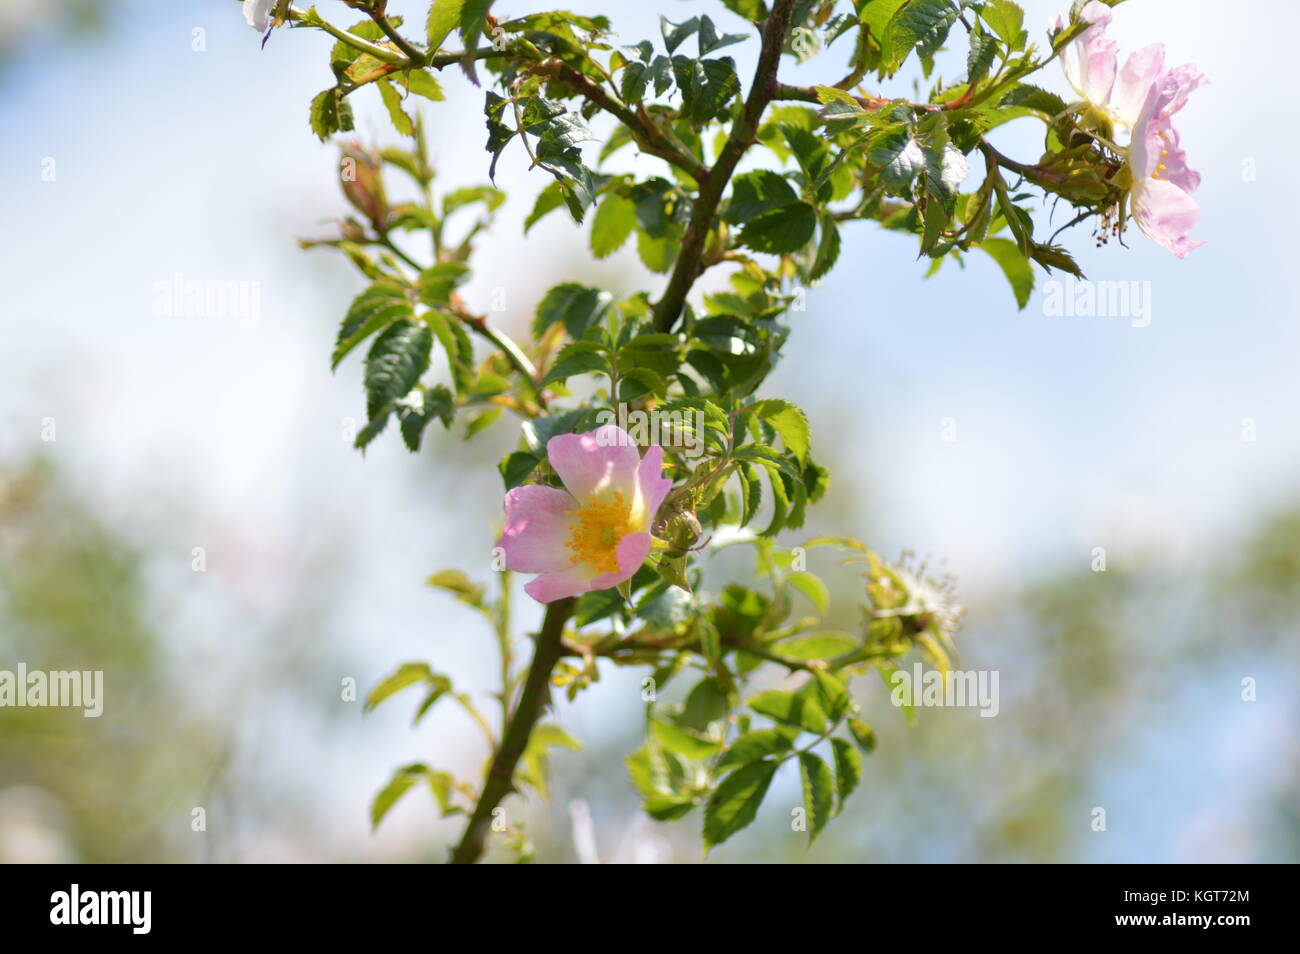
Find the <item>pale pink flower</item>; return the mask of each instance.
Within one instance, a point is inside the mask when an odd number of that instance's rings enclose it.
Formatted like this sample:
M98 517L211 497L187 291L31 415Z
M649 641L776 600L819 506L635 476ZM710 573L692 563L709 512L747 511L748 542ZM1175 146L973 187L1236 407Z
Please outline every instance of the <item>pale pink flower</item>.
M1118 66L1118 44L1105 36L1105 30L1112 20L1111 8L1097 0L1091 0L1080 9L1079 18L1091 25L1063 50L1060 57L1064 75L1080 97L1115 124L1129 129L1133 127L1152 83L1162 73L1164 61L1163 44L1153 44L1129 55L1122 68ZM1067 21L1058 15L1054 25L1056 29L1063 29Z
M564 484L565 490L529 484L512 489L505 495L505 528L499 545L504 549L506 569L541 574L524 587L529 596L546 603L586 592L611 588L631 578L650 555L652 544L650 526L672 483L662 476L663 449L653 444L642 458L634 441L617 425L606 425L588 433L552 437L546 446L549 462Z
M277 0L243 0L243 11L246 22L261 33L265 33L271 24L271 12Z
M1131 204L1133 218L1146 236L1181 258L1205 242L1192 241L1188 233L1199 222L1200 210L1191 194L1200 184L1200 175L1189 166L1171 117L1185 105L1188 95L1207 80L1194 66L1185 65L1165 72L1153 83L1135 123L1129 154L1132 179Z

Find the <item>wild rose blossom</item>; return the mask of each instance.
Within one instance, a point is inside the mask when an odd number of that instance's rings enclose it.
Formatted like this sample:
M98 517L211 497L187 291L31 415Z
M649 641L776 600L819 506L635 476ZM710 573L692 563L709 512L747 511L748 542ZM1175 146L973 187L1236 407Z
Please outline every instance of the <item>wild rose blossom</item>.
M1132 131L1127 154L1132 182L1130 201L1134 220L1145 235L1180 258L1204 243L1192 240L1188 234L1200 219L1199 207L1190 194L1199 186L1200 175L1190 168L1171 117L1184 106L1190 93L1208 80L1190 64L1166 70L1163 44L1152 44L1130 55L1122 68L1118 68L1118 45L1103 34L1111 19L1111 9L1097 0L1092 0L1079 10L1079 18L1091 25L1061 52L1062 69L1068 81L1089 107L1115 125ZM1064 28L1064 18L1057 17L1055 28Z
M672 483L662 476L663 450L657 445L649 446L643 458L629 435L616 425L606 425L588 433L555 436L547 442L547 457L566 489L527 485L512 489L505 496L506 525L499 545L504 549L506 569L541 574L525 586L525 591L541 603L615 586L631 578L649 556L652 547L651 524Z
M1067 46L1061 55L1062 68L1068 82L1086 103L1117 126L1132 130L1152 83L1163 71L1164 49L1162 44L1153 44L1129 55L1122 69L1118 65L1118 44L1104 35L1112 17L1111 8L1097 0L1092 0L1080 9L1079 18L1091 25ZM1065 20L1058 16L1054 25L1057 30L1065 28Z
M1200 185L1200 174L1190 168L1171 118L1185 103L1188 95L1206 80L1191 66L1182 66L1166 72L1153 84L1136 123L1129 151L1132 178L1131 207L1134 219L1145 236L1181 258L1205 242L1191 240L1189 233L1199 220L1201 210L1190 194Z

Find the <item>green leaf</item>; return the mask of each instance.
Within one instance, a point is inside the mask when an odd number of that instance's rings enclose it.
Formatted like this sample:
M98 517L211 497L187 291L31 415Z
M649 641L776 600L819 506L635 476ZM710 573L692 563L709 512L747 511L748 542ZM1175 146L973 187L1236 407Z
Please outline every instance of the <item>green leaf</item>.
M781 640L770 647L783 657L799 660L829 660L858 648L859 641L845 633L827 630L822 632L800 635Z
M677 25L660 15L660 27L666 49L669 53L673 53L685 39L692 35L698 30L700 25L698 17L693 17Z
M446 427L450 427L455 411L453 398L449 390L440 384L424 391L421 409L399 405L401 435L410 452L419 452L424 430L433 419L440 419Z
M726 718L729 708L726 694L716 677L707 677L698 682L688 696L681 714L675 718L680 724L702 732L712 723ZM653 625L672 625L689 622L693 615L693 607L690 595L675 587L660 584L654 589L660 589L662 594L651 601L638 604L637 615ZM661 621L656 617L668 617Z
M816 230L817 218L815 209L807 202L797 201L780 207L766 211L749 220L742 229L739 237L741 244L756 251L774 254L788 254L799 250L811 240Z
M409 115L402 109L402 98L400 93L388 78L384 78L377 81L381 97L396 131L403 136L412 136L414 129L413 123Z
M364 378L367 395L367 413L372 420L394 402L406 396L417 384L421 375L428 369L432 345L432 333L426 325L403 319L388 326L375 341L367 356Z
M704 815L704 841L707 848L721 843L752 822L767 791L777 767L776 762L762 760L744 765L725 777L706 803Z
M474 583L466 574L459 570L449 569L432 573L425 581L427 585L453 593L460 601L476 608L483 608L484 585Z
M786 583L793 587L806 597L816 610L820 616L825 616L829 606L829 591L824 582L811 573L799 571L789 574L786 578Z
M731 198L723 215L724 220L733 224L743 223L762 213L798 201L798 195L785 177L772 170L757 170L736 176L733 181Z
M427 34L429 51L433 52L438 50L452 31L460 26L466 0L434 0L427 19Z
M380 280L370 286L354 299L340 327L330 366L336 368L344 357L354 348L372 334L396 320L413 317L413 307L401 285L388 280Z
M582 745L559 726L553 723L539 724L530 736L517 773L523 781L532 786L543 800L548 799L547 775L550 748L559 747L575 751L581 750Z
M766 691L750 699L747 704L752 710L780 722L798 727L818 735L825 731L827 722L825 714L814 699L792 692L774 689Z
M783 727L753 730L742 735L729 746L718 761L717 768L721 770L734 766L747 764L769 756L781 754L790 750L797 735L795 730Z
M515 451L503 458L499 465L499 469L505 486L505 490L510 490L520 485L531 476L540 462L540 457L527 451Z
M562 323L571 337L576 340L581 339L587 330L602 318L612 299L610 293L575 283L563 283L550 289L539 303L533 325L534 336L540 338L552 324Z
M959 13L951 0L913 0L899 12L890 25L891 61L901 63L914 46L921 57L932 57L946 40L951 27L957 20Z
M362 711L370 711L391 696L412 685L430 682L435 679L435 674L426 663L404 663L392 674L385 678L372 689L365 701Z
M630 200L616 192L610 191L602 198L592 219L590 246L593 255L598 259L602 259L614 253L624 244L636 226L636 205Z
M820 220L822 235L813 264L808 275L808 279L814 282L825 276L838 260L841 249L841 242L840 231L833 215L828 212L822 215Z
M818 668L813 674L817 693L824 705L831 719L837 721L853 707L852 699L845 685L838 677Z
M811 436L809 423L804 412L795 405L780 399L769 399L754 403L751 407L757 417L771 426L781 439L786 449L802 463L806 463L810 449Z
M446 99L440 84L433 74L425 70L411 70L404 74L407 88L410 92L433 101L441 101Z
M970 35L970 49L967 59L967 81L972 84L986 77L998 50L998 44L992 36L978 30Z
M603 354L592 349L588 342L576 342L561 350L555 361L538 386L545 387L552 383L566 381L569 377L580 374L593 373L610 374L610 366L608 358Z
M837 813L843 810L845 800L859 785L862 774L862 762L861 755L855 747L845 740L838 738L831 738L835 764L836 786L838 797Z
M650 737L665 749L692 761L702 761L711 757L719 750L719 744L680 727L656 718L650 722Z
M907 194L913 181L926 165L925 151L915 138L911 129L903 126L886 127L868 139L868 159L873 165L881 167L881 182L891 194L900 195Z
M865 723L858 719L849 719L848 726L855 741L862 750L869 753L875 750L876 744L876 738L873 730Z
M323 141L336 132L351 131L354 127L353 115L350 103L346 100L344 92L338 88L331 88L320 93L312 101L310 109L310 122L313 132Z
M388 812L403 795L418 783L429 778L430 769L422 763L413 763L397 769L389 783L373 798L370 812L372 828L377 828Z
M809 840L811 844L829 821L834 811L835 799L835 781L829 766L818 756L811 752L802 752L799 756L805 808L807 812L809 824Z
M424 270L417 279L416 287L421 303L431 308L442 308L448 305L452 292L469 277L469 269L464 264L448 262L438 264Z
M1027 33L1023 30L1024 12L1022 8L1010 0L992 0L980 9L980 16L984 21L1012 51L1024 50L1027 40Z
M1010 284L1019 309L1023 309L1029 301L1034 285L1034 277L1032 267L1029 261L1020 251L1015 242L1000 238L986 238L979 247L997 262Z

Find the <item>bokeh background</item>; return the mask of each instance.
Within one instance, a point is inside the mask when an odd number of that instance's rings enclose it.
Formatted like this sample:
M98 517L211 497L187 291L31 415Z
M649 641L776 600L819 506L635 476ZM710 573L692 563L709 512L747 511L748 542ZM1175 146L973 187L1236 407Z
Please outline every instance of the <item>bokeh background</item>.
M390 433L361 457L346 439L362 410L358 360L328 372L333 330L360 281L329 252L299 252L294 238L324 233L345 207L335 185L336 153L308 131L307 101L330 82L324 35L277 31L263 49L231 0L0 3L0 216L0 667L104 669L105 715L46 709L0 709L0 861L440 861L459 825L437 820L427 792L412 792L373 833L367 805L396 765L419 760L471 775L485 756L475 727L451 707L410 728L414 698L364 716L339 690L348 677L365 689L404 660L425 658L469 692L491 692L496 663L491 635L475 614L422 582L431 571L456 566L484 581L500 503L493 463L518 437L504 419L472 446L440 432L414 457ZM1001 713L927 709L910 728L872 681L854 687L881 741L844 816L811 851L788 824L799 780L782 775L754 826L711 855L710 861L1300 861L1300 333L1295 308L1296 130L1285 114L1300 8L1287 0L1134 0L1118 9L1113 33L1126 49L1161 39L1174 62L1193 60L1212 78L1181 115L1185 147L1203 175L1201 248L1181 263L1131 231L1128 247L1097 248L1084 230L1066 237L1091 279L1151 282L1151 321L1047 316L1041 288L1022 312L991 260L978 255L925 281L911 240L862 226L847 235L841 263L796 316L788 357L767 388L806 407L834 483L808 531L857 535L885 554L916 549L958 576L969 616L959 639L963 667L1000 671ZM611 672L558 715L586 749L556 754L551 802L523 805L540 860L700 861L698 814L670 826L641 820L621 759L639 743L643 715L636 674ZM497 180L512 196L479 253L470 303L504 293L503 325L523 333L540 294L561 276L625 291L661 285L628 252L594 263L580 231L556 214L522 239L520 225L544 179L511 151ZM485 180L481 92L448 70L448 102L425 106L442 187ZM158 316L154 283L185 280L257 282L258 318ZM626 43L657 34L656 17L708 12L734 30L742 26L717 3L571 0L569 9L609 15ZM834 620L852 626L860 591L854 578L834 574ZM378 96L357 95L358 135L384 140ZM999 131L1003 150L1032 159L1037 145L1030 122ZM838 76L846 50L835 47L793 76ZM1027 24L1040 31L1063 4L1029 0ZM533 3L500 0L499 14L531 13ZM325 0L321 12L346 24L355 14ZM206 809L207 832L191 831L193 808ZM734 48L747 76L755 43ZM1092 830L1093 808L1106 809L1107 831ZM1106 572L1092 570L1095 547L1107 550ZM1041 81L1068 92L1052 70Z

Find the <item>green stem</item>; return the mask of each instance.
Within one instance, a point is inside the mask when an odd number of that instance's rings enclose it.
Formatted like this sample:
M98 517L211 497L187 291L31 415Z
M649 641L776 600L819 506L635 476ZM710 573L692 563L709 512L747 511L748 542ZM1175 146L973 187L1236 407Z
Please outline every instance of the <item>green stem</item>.
M370 13L372 19L389 38L406 56L414 67L424 67L426 58L424 53L416 48L408 41L400 33L391 23L385 14Z
M567 598L549 604L536 643L533 656L519 701L502 733L502 739L489 767L480 796L460 841L454 849L450 861L454 864L473 864L481 858L494 811L512 790L515 769L549 700L549 682L552 671L563 654L562 640L564 627L574 611L576 599Z
M328 22L312 9L311 14L290 5L286 13L286 18L290 21L319 28L352 47L390 65L407 66L413 65L407 57L390 49L359 37Z
M753 82L741 113L736 120L715 164L703 175L690 218L669 283L654 310L654 326L660 332L671 331L682 311L686 297L702 269L703 254L710 230L716 225L717 214L725 189L739 161L756 139L758 126L765 108L778 91L777 74L780 58L793 11L794 0L776 0L770 14L761 26L762 46Z

